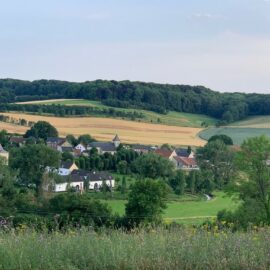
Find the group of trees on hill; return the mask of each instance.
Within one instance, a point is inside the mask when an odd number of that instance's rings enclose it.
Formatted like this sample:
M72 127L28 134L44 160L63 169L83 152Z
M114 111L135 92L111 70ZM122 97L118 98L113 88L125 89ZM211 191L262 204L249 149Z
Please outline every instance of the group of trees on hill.
M0 106L0 112L16 111L23 112L27 112L41 114L50 114L61 117L69 116L84 115L99 115L104 116L117 117L128 118L132 120L144 118L144 114L140 112L135 111L129 111L119 110L112 108L99 108L87 106L68 106L52 104L53 105L33 104L22 104L6 103L2 103Z
M10 103L16 101L23 101L62 98L78 98L103 101L104 104L116 107L133 108L141 108L161 113L165 113L172 110L180 112L196 113L203 114L218 118L224 124L239 120L251 115L266 115L270 114L270 95L254 94L228 93L220 93L201 86L173 85L137 82L123 81L119 82L98 80L89 82L79 83L52 80L26 81L7 79L2 79L0 82L0 103Z

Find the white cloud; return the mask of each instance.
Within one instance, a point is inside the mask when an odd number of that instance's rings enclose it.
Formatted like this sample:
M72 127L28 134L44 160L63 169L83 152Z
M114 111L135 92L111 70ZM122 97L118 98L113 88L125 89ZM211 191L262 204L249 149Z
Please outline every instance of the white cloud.
M205 20L203 19L210 20L224 19L228 18L226 16L219 14L203 13L196 13L192 15L188 18L192 19Z

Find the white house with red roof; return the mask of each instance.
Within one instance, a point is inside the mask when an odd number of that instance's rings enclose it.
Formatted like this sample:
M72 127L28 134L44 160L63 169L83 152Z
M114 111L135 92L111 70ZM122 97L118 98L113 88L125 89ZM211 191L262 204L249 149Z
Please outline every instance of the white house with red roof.
M194 158L184 157L175 156L172 161L177 169L186 170L199 170L199 168L195 159Z

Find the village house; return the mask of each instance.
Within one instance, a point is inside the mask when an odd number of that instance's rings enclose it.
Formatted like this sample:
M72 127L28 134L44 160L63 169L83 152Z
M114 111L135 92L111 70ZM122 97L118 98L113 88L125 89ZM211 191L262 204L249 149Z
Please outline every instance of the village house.
M54 189L55 192L63 192L67 190L69 188L74 188L78 191L82 192L86 188L85 184L89 183L88 189L93 190L99 190L102 186L104 183L109 187L112 189L115 185L115 181L113 177L109 173L104 171L102 172L93 171L77 170L73 170L70 175L63 177L64 181L61 183L56 183Z
M63 179L64 181L61 183L55 183L54 188L53 187L54 192L64 192L71 188L73 188L77 191L79 192L83 192L84 188L84 180L81 178L68 176Z
M119 146L121 142L117 134L113 139L112 142L93 142L88 145L87 150L92 150L90 149L96 148L99 154L109 153L113 155L114 154L116 153L117 149Z
M75 149L79 155L80 155L87 150L87 147L83 144L82 143L78 144L75 148Z
M162 149L158 149L154 151L155 154L156 152L156 154L165 158L172 161L174 157L178 156L177 155L175 151L175 150Z
M152 146L145 145L139 144L133 144L131 148L136 152L140 154L148 154L148 153L153 151L157 149L156 148Z
M0 157L2 157L6 165L8 165L9 156L9 152L8 152L5 150L4 149L0 143Z
M177 169L184 170L199 170L199 168L195 159L194 158L184 157L175 156L172 161Z
M49 137L46 142L47 146L62 153L65 152L73 152L73 148L71 144L64 138L54 137Z
M58 174L61 176L66 176L71 174L73 170L78 170L78 168L76 164L72 161L64 161L66 162L62 162L60 168L58 170Z
M24 145L25 145L26 141L26 138L25 138L21 136L11 136L9 139L10 144L17 145L20 147Z
M185 148L179 148L175 149L175 151L177 155L177 156L181 157L190 158L195 158L195 154L191 149L191 152L187 151L189 150Z
M89 176L89 189L92 190L99 190L102 186L104 182L108 187L112 188L111 189L115 187L115 181L112 175L105 171L100 172L92 171L90 175Z

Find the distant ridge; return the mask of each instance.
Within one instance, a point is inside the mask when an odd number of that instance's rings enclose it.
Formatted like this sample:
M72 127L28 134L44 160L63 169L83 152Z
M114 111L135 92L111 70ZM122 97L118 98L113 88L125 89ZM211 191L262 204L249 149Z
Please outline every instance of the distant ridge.
M246 118L247 116L262 115L270 115L270 95L266 94L223 93L217 92L202 86L176 85L152 83L124 81L110 81L102 80L88 81L81 83L53 80L45 80L29 81L10 79L0 79L0 103L8 103L24 101L52 99L85 99L102 101L102 103L113 107L145 109L165 114L169 111L174 111L192 113L203 114L220 119L220 124L226 124Z

